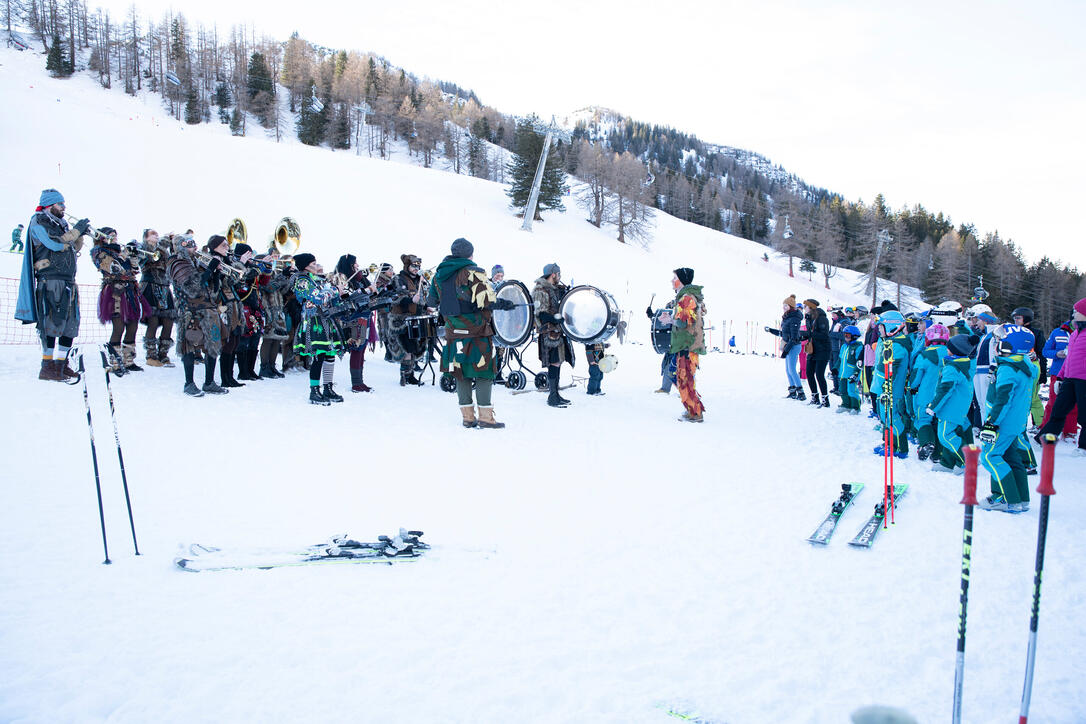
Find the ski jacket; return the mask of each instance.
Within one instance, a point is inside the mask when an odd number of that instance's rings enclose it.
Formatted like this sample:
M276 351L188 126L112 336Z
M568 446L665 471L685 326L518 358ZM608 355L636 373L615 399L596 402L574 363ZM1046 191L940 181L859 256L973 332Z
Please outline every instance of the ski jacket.
M871 367L875 366L879 336L876 317L869 324L864 335L864 355L863 359L865 367Z
M806 317L807 330L801 334L802 339L809 340L812 344L813 349L808 355L808 361L829 361L831 354L831 342L829 330L829 322L825 311L820 308L815 308L812 313Z
M781 337L782 343L782 349L781 358L786 357L792 348L800 342L800 325L804 315L797 309L792 309L782 316L781 327L779 330L770 328L768 331L772 334Z
M13 229L12 234L12 248L13 248L21 243L21 239L22 229L17 226Z
M705 354L704 335L704 324L705 308L701 285L686 285L677 291L673 319L670 352L673 354L683 352Z
M1038 323L1035 320L1029 324L1024 326L1034 334L1034 355L1031 359L1039 368L1039 382L1043 384L1047 382L1048 374L1048 367L1047 360L1044 355L1045 336L1040 328L1033 325Z
M846 343L841 346L838 357L839 361L839 377L847 380L858 373L862 362L863 346L860 341L855 339L850 343Z
M958 426L966 424L969 411L973 398L973 361L968 357L953 357L948 355L943 359L939 378L934 397L929 405L937 418Z
M993 333L989 332L982 336L982 341L978 344L976 354L976 365L974 371L974 375L987 375L989 371L992 361L995 357L994 350L994 345L995 339Z
M1032 402L1034 382L1038 379L1039 371L1037 366L1024 355L1018 354L998 358L995 362L996 370L996 381L989 386L986 402L986 421L999 426L1001 432L1008 432L1017 435L1025 431Z
M910 377L910 388L917 390L914 399L915 409L922 412L934 398L940 376L943 360L950 353L944 344L934 344L925 348L918 357Z
M882 394L885 378L885 358L889 353L891 364L891 375L893 379L893 397L899 401L903 396L910 371L909 364L912 351L912 339L906 333L902 332L893 337L881 339L877 347L871 392L875 394Z
M1060 379L1071 379L1086 380L1086 328L1080 327L1071 335L1066 349L1067 354L1059 375Z
M846 326L852 322L848 317L842 317L832 322L831 329L829 334L831 349L831 359L839 359L840 350L845 344L843 332L841 331Z
M1049 371L1052 376L1058 377L1063 366L1065 358L1057 356L1058 352L1066 350L1073 330L1067 322L1054 329L1049 336L1043 348L1042 353L1044 357L1051 360Z

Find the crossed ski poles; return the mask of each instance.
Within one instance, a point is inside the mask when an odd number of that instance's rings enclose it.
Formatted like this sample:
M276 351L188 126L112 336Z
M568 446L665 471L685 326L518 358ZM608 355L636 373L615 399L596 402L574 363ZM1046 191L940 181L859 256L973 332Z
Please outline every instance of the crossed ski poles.
M100 477L87 383L83 347L77 347L75 353L78 359L78 372L83 384L83 396L85 405L96 488L105 559L102 563L109 564L113 561L109 559ZM110 366L104 345L99 345L98 349L105 374L105 378L123 487L134 547L135 555L140 555L135 529L130 497L116 417L113 397L110 382Z

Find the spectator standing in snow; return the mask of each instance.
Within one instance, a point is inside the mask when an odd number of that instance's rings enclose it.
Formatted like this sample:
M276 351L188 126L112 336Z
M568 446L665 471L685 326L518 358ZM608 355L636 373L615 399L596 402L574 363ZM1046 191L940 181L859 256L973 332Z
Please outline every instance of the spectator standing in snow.
M1075 303L1072 319L1073 333L1069 339L1058 375L1060 385L1049 421L1041 430L1039 435L1057 434L1063 427L1066 416L1076 405L1080 413L1086 408L1086 297ZM1079 436L1076 454L1086 456L1086 427Z
M783 302L783 313L780 330L764 326L765 331L781 338L782 344L781 356L785 361L785 368L788 385L788 399L806 400L806 396L803 391L797 367L801 347L800 332L800 325L803 319L803 315L797 308L795 294L786 298Z
M805 340L805 351L807 355L807 366L806 375L812 399L809 404L829 408L827 381L825 375L826 368L830 358L831 346L829 321L825 311L821 309L818 300L808 299L803 302L806 309L806 330L801 337Z
M1058 376L1066 357L1066 350L1073 330L1073 314L1068 321L1058 326L1049 336L1043 350L1043 356L1051 361L1049 368L1049 395L1045 406L1042 427L1048 423L1060 384ZM1068 438L1074 436L1078 428L1077 408L1072 408L1065 420L1063 428L1063 437Z

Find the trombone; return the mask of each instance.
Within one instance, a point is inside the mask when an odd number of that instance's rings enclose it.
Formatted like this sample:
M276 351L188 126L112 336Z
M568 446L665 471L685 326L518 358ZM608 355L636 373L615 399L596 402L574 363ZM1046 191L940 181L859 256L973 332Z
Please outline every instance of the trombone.
M222 259L218 259L220 263L216 270L233 278L234 281L239 281L245 276L246 271L230 264ZM218 258L213 255L199 249L192 249L190 253L193 255L196 265L201 268L208 269L212 261Z

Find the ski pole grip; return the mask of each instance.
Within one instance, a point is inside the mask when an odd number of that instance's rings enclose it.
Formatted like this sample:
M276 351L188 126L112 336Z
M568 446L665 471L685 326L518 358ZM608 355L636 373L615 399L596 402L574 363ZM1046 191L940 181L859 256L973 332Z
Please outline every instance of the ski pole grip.
M975 445L965 445L961 450L965 459L965 467L963 499L959 502L964 505L973 506L978 504L976 496L978 460L981 449Z
M1052 434L1047 434L1042 437L1042 456L1040 476L1040 483L1035 491L1044 496L1050 496L1056 494L1053 486L1054 460L1054 456L1056 444L1056 436Z

